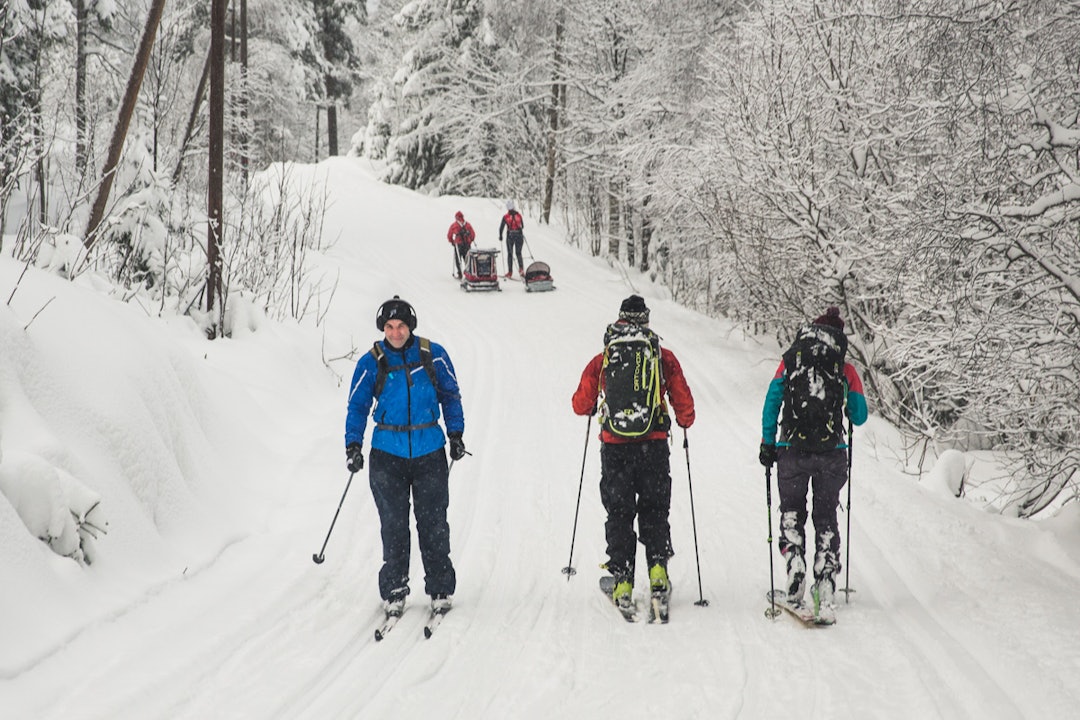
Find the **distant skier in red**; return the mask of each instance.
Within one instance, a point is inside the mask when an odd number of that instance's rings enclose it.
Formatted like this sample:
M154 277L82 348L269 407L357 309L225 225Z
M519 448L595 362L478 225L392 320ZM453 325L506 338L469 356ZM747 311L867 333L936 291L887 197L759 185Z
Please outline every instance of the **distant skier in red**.
M462 212L458 211L455 216L455 220L447 232L447 239L454 247L455 277L460 279L462 272L462 263L475 239L475 233L471 224L466 221Z
M499 239L502 243L504 231L506 232L508 271L505 277L509 278L513 275L514 258L516 253L519 270L519 275L524 276L524 267L522 255L522 249L524 241L523 226L523 217L515 208L514 200L508 200L506 204L507 211L502 220L499 230Z

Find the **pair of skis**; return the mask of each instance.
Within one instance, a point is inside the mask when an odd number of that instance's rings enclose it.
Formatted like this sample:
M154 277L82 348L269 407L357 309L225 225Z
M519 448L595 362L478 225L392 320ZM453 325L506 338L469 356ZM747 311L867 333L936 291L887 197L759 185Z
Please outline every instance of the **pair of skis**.
M404 612L404 606L400 610L390 611L386 611L382 623L374 632L374 638L377 642L383 640L390 631L396 626ZM423 632L426 639L430 639L445 617L450 611L450 606L439 610L433 609L430 610L429 617L424 626Z
M766 616L773 617L780 611L774 611L772 605L786 612L808 627L827 627L835 624L835 615L831 609L821 608L816 614L813 608L802 603L797 604L790 601L784 591L777 590L765 593L766 600L770 602L770 608L766 610Z
M613 593L615 581L613 576L602 576L599 581L599 589L616 608L627 622L637 623L641 618L643 614L637 600L627 606L623 606L614 602ZM650 595L647 615L649 624L666 624L669 620L669 606L670 592L653 591Z

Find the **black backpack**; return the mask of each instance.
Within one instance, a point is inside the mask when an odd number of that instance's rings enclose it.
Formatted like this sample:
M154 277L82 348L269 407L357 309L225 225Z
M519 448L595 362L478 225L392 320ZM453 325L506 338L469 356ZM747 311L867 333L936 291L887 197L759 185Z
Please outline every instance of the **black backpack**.
M814 324L800 330L791 346L783 356L786 373L780 438L799 450L818 453L836 449L843 441L843 411L846 400L846 382L844 371L847 340L842 331L828 326Z
M606 333L601 382L603 395L600 405L602 426L610 432L620 437L633 438L641 437L651 432L669 430L670 422L662 397L662 367L659 337L647 327L625 323L616 323L609 326Z

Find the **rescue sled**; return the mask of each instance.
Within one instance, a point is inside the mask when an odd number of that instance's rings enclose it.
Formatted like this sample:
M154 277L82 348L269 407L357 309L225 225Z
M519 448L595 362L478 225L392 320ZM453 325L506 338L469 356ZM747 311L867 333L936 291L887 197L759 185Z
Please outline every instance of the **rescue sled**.
M501 291L496 265L496 260L499 250L493 249L480 249L472 246L465 257L465 266L462 273L461 287L467 291L487 291L494 290Z
M524 279L527 292L541 292L554 290L553 281L550 272L550 268L548 264L540 261L535 261L530 264L525 272Z

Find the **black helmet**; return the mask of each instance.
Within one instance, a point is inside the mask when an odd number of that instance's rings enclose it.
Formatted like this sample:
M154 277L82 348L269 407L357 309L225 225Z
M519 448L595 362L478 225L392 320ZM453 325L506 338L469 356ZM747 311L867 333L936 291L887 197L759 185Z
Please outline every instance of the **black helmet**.
M379 331L383 331L386 322L392 319L396 319L404 321L411 332L415 331L417 324L417 318L413 307L406 301L402 300L399 296L395 295L392 299L384 302L377 312L376 319L376 327Z

